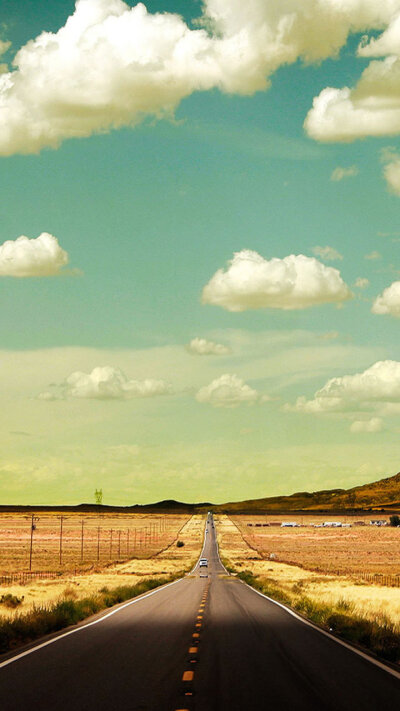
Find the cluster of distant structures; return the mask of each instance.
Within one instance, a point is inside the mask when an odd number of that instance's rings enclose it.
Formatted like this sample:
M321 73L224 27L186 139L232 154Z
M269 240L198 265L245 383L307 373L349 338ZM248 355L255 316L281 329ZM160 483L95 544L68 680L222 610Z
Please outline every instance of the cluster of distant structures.
M358 520L352 522L326 521L322 523L315 523L305 524L294 521L273 521L262 523L247 523L247 527L274 527L293 528L309 526L317 528L349 528L353 526L363 526L368 525L366 521L362 520ZM400 517L395 515L390 517L390 520L384 519L372 519L369 521L369 525L378 527L389 526L400 527Z

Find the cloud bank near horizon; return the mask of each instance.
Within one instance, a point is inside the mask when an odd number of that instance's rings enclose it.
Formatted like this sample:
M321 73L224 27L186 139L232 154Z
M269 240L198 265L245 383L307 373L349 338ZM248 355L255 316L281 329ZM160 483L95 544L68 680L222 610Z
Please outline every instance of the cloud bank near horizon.
M128 379L120 369L109 366L96 367L89 373L78 371L74 372L60 385L39 394L39 399L47 401L56 400L64 400L69 398L106 400L142 398L171 394L172 390L171 386L163 380L147 379L141 381Z
M400 362L389 360L377 362L363 372L330 379L321 389L317 391L312 399L308 400L304 397L299 397L294 405L285 405L285 411L318 414L341 412L351 412L375 410L382 414L400 414Z

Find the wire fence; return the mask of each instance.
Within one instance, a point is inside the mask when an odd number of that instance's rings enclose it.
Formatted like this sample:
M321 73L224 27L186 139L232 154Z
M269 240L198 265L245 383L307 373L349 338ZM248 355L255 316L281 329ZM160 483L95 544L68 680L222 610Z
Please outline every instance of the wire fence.
M14 583L20 583L25 584L25 583L35 579L53 579L58 577L62 575L62 572L58 571L37 571L35 572L29 571L18 573L13 573L6 575L0 575L0 585L11 585Z
M15 575L25 581L31 578L52 577L62 573L98 565L102 566L135 558L150 558L171 545L176 539L181 529L189 519L188 515L171 514L160 516L156 515L112 517L83 517L62 515L56 516L37 516L33 514L28 516L10 517L0 517L0 584L6 580L16 581Z
M337 552L332 546L332 541L330 541L331 546L329 554L330 561L327 560L318 564L310 562L308 564L292 558L294 551L280 549L275 538L272 550L276 552L271 553L269 549L271 545L270 538L266 538L253 532L253 527L260 528L262 524L251 524L249 530L249 523L240 521L236 518L230 518L246 545L264 560L269 560L272 564L276 562L301 568L324 575L349 578L356 582L364 581L372 585L400 588L400 573L388 573L371 572L355 569L344 563L342 569L337 568L338 560L332 562ZM318 546L320 542L316 541L313 549L318 552ZM352 541L353 548L357 545L357 541ZM281 526L280 521L277 525ZM333 529L324 529L328 531Z

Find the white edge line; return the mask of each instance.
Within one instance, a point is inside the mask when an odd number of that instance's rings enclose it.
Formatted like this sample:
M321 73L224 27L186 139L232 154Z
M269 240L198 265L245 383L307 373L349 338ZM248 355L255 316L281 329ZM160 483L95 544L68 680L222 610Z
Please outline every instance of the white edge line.
M161 586L154 590L146 594L133 599L123 604L95 620L86 624L80 625L71 630L29 649L0 663L0 669L28 655L60 640L68 636L87 628L99 623L127 607L137 603L181 581L185 578L179 578L179 579L165 585ZM202 551L199 558L191 572L192 573L197 566L204 550L206 543L206 523Z
M342 646L366 660L397 678L400 679L400 673L376 659L358 649L326 631L320 627L308 620L303 618L291 609L283 604L271 598L249 585L239 578L240 582L247 586L251 590L257 594L283 609L297 620L310 627L334 642Z
M127 607L140 602L145 599L165 589L182 581L185 578L179 578L179 579L158 588L142 596L139 596L123 604L95 620L86 624L77 626L73 629L68 631L27 650L0 663L0 669L28 655L60 640L70 635L74 634L94 625L98 624Z
M290 608L279 602L269 597L251 586L240 578L237 579L252 591L272 603L280 607L296 619L306 625L333 641L349 650L395 677L400 679L400 672L395 670L374 658L326 631L317 625L299 615ZM217 537L215 537L217 548L217 554L222 566L226 570L220 559Z

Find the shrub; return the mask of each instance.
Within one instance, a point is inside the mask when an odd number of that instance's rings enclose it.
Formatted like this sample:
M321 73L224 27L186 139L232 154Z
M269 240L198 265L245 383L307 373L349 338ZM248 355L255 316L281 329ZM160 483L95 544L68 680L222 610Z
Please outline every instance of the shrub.
M390 526L395 527L400 526L400 516L398 515L391 515L390 518Z
M23 595L20 599L16 596L9 593L5 594L0 597L0 603L9 608L15 608L21 604L24 599Z
M183 541L179 540L178 540L176 544L177 547L183 547L185 545Z

